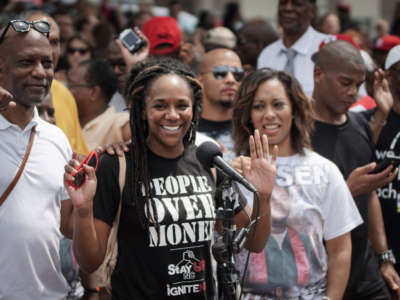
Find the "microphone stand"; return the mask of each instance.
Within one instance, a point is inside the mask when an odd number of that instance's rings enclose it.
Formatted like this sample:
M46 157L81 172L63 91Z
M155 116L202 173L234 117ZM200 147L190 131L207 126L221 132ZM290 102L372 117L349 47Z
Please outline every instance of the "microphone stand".
M226 179L222 184L222 202L223 206L218 208L217 213L217 219L222 219L222 235L218 237L216 243L213 245L212 250L214 257L218 263L218 276L222 290L224 300L238 300L240 296L240 272L235 267L233 254L234 252L233 245L235 234L235 227L233 224L234 212L233 208L234 200L232 196L236 193L235 192L232 186L232 179Z

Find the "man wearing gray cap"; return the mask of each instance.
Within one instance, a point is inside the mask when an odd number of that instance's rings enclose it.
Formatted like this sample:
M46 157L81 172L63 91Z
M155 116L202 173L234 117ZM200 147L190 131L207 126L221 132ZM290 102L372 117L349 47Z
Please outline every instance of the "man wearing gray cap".
M387 73L390 88L393 98L393 105L387 117L386 121L381 122L382 129L376 147L376 155L378 162L391 158L395 161L400 161L400 84L400 46L396 46L390 50L386 59L384 67ZM392 250L395 257L400 261L400 239L398 235L397 229L400 225L400 178L398 174L391 183L378 189L377 194L381 204L383 217L384 219L388 245ZM400 270L400 264L394 263L395 267L398 273ZM391 263L395 262L388 261L387 263Z

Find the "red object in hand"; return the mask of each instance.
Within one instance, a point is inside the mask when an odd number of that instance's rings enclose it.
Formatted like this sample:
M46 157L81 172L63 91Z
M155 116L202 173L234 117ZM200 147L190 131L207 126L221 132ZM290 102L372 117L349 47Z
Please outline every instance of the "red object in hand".
M98 165L98 155L96 151L91 151L88 155L80 164L71 174L75 178L74 181L69 181L69 185L75 188L75 189L81 186L85 182L86 176L83 166L85 164L92 167L96 170Z

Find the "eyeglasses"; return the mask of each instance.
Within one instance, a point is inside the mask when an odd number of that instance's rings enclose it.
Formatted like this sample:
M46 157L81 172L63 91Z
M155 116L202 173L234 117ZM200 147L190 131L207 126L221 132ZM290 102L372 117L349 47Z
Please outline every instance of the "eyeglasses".
M41 20L30 22L22 20L11 20L7 25L7 26L4 30L0 38L0 43L2 43L10 26L17 32L28 32L32 27L39 32L43 33L48 39L51 27L51 26L49 22Z
M212 71L214 77L219 80L224 78L227 76L228 72L232 73L233 76L237 82L239 82L243 79L244 75L244 70L238 67L233 67L222 65L218 66L215 66Z
M75 52L79 52L80 55L85 55L88 51L88 49L86 48L75 48L71 47L67 50L68 54L74 54Z

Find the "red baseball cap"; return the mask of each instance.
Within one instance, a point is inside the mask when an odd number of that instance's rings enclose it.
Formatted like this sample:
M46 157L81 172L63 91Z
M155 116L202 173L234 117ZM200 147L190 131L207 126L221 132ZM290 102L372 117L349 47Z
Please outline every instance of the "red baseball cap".
M383 51L387 52L391 50L394 47L398 45L400 45L400 37L399 37L395 35L384 35L383 37L379 38L376 42L374 46L374 50Z
M341 40L346 41L350 43L356 48L360 51L361 50L360 46L356 43L350 35L344 34L337 34L335 35L331 35L320 43L318 51L314 53L311 57L311 59L314 63L316 60L316 56L317 58L318 53L325 45L329 43L337 40Z
M349 12L350 12L351 8L351 5L347 3L339 2L341 3L338 3L336 7L337 7L337 9L342 11Z
M350 43L359 50L361 49L359 45L355 42L351 36L346 34L335 34L337 35L333 35L322 41L319 46L319 50L321 50L324 46L330 42L337 40L342 40L346 41Z
M142 30L145 35L149 40L150 44L150 54L157 55L161 55L170 54L178 50L182 41L181 33L178 25L175 19L171 17L167 16L158 16L152 18L146 22L143 26Z

